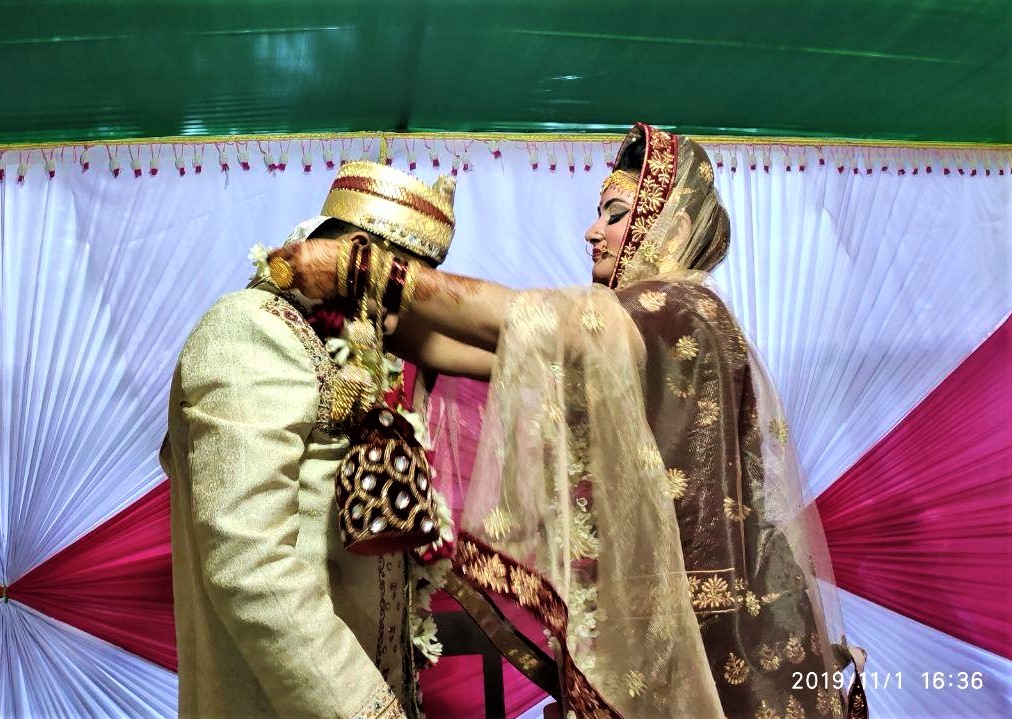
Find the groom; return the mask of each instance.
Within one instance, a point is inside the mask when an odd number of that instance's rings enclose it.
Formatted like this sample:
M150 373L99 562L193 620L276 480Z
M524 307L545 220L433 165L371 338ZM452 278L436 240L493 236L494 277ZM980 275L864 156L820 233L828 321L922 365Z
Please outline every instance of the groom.
M403 554L363 557L346 552L338 536L333 478L349 442L329 414L336 366L307 320L309 304L263 280L220 299L200 320L182 350L171 384L167 436L161 451L162 466L171 480L172 556L179 680L179 713L185 717L331 717L343 719L391 719L419 714L410 625L409 558ZM342 167L325 203L322 215L299 225L289 241L357 238L394 246L437 265L444 258L453 234L453 184L440 179L431 187L409 175L375 163L357 162Z

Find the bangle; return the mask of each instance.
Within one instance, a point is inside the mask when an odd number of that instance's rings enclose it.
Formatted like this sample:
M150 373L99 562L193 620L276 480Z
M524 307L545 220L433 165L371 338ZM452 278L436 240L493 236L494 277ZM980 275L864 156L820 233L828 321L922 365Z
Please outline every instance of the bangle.
M350 243L346 252L343 247L342 250L338 255L336 266L336 290L338 295L347 296L349 268L351 264L351 256L354 251L355 243Z
M349 250L348 261L348 268L345 275L344 292L344 298L355 300L355 279L358 269L358 256L362 246L358 242L353 242Z
M351 267L351 293L348 297L356 301L361 301L368 285L370 270L371 248L368 244L359 248L353 259L353 263Z
M417 271L419 263L416 261L408 261L404 271L403 287L399 305L399 314L409 312L414 300L414 296L416 287Z
M382 303L388 312L395 314L399 314L401 309L405 279L408 267L408 263L404 260L398 257L394 257L389 273L388 280L382 298Z
M380 302L389 279L395 257L393 253L380 247L373 247L371 262L372 264L368 285L368 299Z

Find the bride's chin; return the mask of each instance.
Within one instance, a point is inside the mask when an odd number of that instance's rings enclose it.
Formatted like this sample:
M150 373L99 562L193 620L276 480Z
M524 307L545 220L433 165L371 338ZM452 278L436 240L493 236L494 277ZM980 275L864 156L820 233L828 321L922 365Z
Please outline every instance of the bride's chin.
M592 268L592 278L593 282L603 284L608 284L615 267L615 259L610 257L599 260L595 262Z

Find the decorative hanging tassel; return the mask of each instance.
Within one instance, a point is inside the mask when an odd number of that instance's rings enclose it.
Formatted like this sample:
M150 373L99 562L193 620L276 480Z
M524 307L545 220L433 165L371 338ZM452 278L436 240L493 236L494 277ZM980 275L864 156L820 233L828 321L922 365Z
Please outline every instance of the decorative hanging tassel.
M22 159L19 163L17 168L17 172L16 179L17 183L23 185L25 182L27 174L27 163Z
M539 164L539 154L536 145L530 145L528 148L529 160L533 171L534 170L538 170Z
M152 147L151 148L151 156L148 165L148 172L149 176L157 176L159 169L159 151Z
M306 174L310 173L312 169L312 157L311 148L304 143L302 145L302 155L301 160L303 168L303 172Z
M195 145L193 149L194 150L194 154L192 162L195 174L202 174L202 160L204 149L204 145Z
M792 172L792 160L791 155L789 150L785 152L785 171L788 173Z
M611 150L612 150L612 143L605 143L604 148L604 154L606 167L611 170L615 169L614 168L614 155Z
M119 177L121 169L118 154L109 153L109 168L112 174L115 178Z
M714 160L715 164L718 169L722 169L724 165L722 152L718 148L714 154Z
M770 170L771 162L771 154L769 148L765 148L762 150L763 158L763 166L764 172L768 174Z
M557 162L556 155L554 147L550 145L549 147L548 154L549 172L555 172L557 167Z
M414 172L417 168L417 161L416 154L412 143L412 146L408 146L407 155L409 172Z
M500 143L497 141L492 141L488 146L494 159L499 160L503 157L500 149Z
M807 162L808 152L807 148L802 148L798 163L798 172L804 173L806 168Z
M571 146L566 148L567 162L568 169L571 174L575 174L575 155L574 150Z
M141 167L140 154L134 155L132 150L128 150L130 157L130 165L135 178L140 178L143 173Z
M82 172L82 173L88 171L90 168L90 163L88 155L88 149L86 146L83 150L79 160Z
M287 145L281 150L279 160L276 166L276 169L281 172L285 171L287 167L289 155Z
M328 170L334 169L335 165L333 153L333 150L330 143L327 143L324 147L323 151L323 155L325 166Z
M230 167L229 167L227 151L225 147L218 147L218 163L220 166L220 172L229 172Z
M178 175L181 177L185 176L185 157L181 151L175 155L174 164L177 170Z
M56 163L54 158L51 154L46 160L45 165L45 169L50 180L55 179L56 169Z
M340 154L340 164L342 167L347 164L350 160L350 151L347 145L342 141L342 148Z
M438 153L434 146L426 146L428 149L428 154L433 168L440 168L440 163Z
M238 147L237 155L240 167L245 171L249 171L251 167L249 152L248 148L245 146Z
M451 167L451 176L456 177L458 173L460 165L460 156L454 155L452 160Z
M736 173L738 164L738 155L737 150L733 150L730 154L729 161L732 174Z
M756 157L753 150L749 148L747 155L748 162L750 170L755 171L757 167Z
M469 150L466 146L462 151L462 155L461 159L462 163L462 168L464 172L469 172L471 169L471 165L469 155Z
M592 151L588 148L586 148L583 156L584 168L583 168L585 172L589 172L591 170L593 162L593 158Z
M277 168L277 164L272 153L269 148L265 151L261 146L261 150L263 157L263 161L268 172L272 174L276 172Z
M823 150L821 147L817 149L818 165L822 167L826 165L825 157L824 156Z
M0 183L3 183L5 179L5 173L4 152L0 150Z

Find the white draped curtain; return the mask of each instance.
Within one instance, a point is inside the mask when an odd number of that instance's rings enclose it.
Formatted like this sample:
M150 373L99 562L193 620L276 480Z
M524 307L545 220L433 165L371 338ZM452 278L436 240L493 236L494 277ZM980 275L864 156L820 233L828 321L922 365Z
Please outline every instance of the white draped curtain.
M317 213L333 177L324 162L379 156L381 142L374 138L279 140L263 143L91 147L82 166L82 147L5 151L0 160L0 394L0 585L10 583L140 497L163 479L155 456L165 428L165 401L176 355L195 321L219 295L243 287L251 270L246 254L252 244L277 245L297 221ZM732 218L732 251L715 279L772 370L787 407L809 481L809 498L816 497L912 409L1008 316L1010 308L1012 181L1007 152L773 145L710 144L718 186ZM598 190L618 143L396 138L383 145L393 165L428 178L458 169L457 235L444 269L525 288L585 283L590 269L582 235L595 216ZM0 606L0 715L78 715L86 705L108 716L168 716L174 711L174 674L14 603ZM905 692L871 692L880 716L949 716L915 687ZM893 650L876 640L876 607L855 599L845 605L851 642L874 644L884 672ZM988 707L1012 697L1012 662L985 652L993 679ZM918 646L925 672L939 666L929 654L948 646L925 635ZM949 694L948 702L973 702L973 696Z

